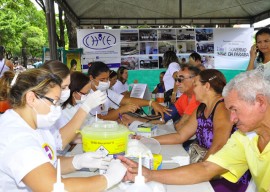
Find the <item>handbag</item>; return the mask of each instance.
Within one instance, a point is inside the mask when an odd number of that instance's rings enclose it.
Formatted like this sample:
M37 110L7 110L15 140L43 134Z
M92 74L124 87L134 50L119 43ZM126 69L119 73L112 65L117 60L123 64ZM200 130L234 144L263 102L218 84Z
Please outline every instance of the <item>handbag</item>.
M173 90L174 89L171 89L167 91L164 93L164 102L171 102L171 98Z
M193 163L202 162L208 150L208 149L205 148L200 146L197 142L193 142L190 146L188 153L189 153L190 159L190 163Z

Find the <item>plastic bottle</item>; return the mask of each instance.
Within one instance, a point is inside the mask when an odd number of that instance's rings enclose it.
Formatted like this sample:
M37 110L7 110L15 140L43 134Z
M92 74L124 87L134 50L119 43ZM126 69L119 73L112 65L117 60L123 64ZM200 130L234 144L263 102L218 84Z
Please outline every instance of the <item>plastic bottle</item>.
M61 182L61 170L60 163L60 159L58 159L57 164L57 181L58 182L54 183L53 190L52 192L67 192L64 188L64 183Z
M127 188L125 192L153 192L152 188L148 186L145 182L145 179L143 175L142 174L142 158L140 154L139 159L138 175L135 178L135 183L131 185Z

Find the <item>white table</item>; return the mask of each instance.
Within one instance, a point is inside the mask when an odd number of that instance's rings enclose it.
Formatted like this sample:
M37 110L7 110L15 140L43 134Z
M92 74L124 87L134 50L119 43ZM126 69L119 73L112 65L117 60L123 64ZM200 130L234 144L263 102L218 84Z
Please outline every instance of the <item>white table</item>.
M202 183L190 185L165 185L167 192L214 192L209 182L204 182ZM182 156L188 156L187 152L183 149L182 145L162 145L161 148L161 153L163 157L164 160L169 160L173 156L181 155ZM77 171L71 174L63 175L63 177L85 177L92 176L98 174L98 172L82 171ZM70 152L66 155L73 155L77 154L82 153L82 146L81 144L77 144L77 146ZM178 164L174 163L167 163L162 165L163 168L169 169L174 168L179 166Z

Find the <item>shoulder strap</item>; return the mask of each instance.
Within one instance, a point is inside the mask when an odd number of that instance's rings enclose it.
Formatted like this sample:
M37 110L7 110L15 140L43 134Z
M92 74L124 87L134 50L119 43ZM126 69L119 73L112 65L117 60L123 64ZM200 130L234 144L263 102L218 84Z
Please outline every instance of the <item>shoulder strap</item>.
M223 98L219 100L215 105L213 109L212 114L214 114L217 106L219 103L224 102L224 99Z

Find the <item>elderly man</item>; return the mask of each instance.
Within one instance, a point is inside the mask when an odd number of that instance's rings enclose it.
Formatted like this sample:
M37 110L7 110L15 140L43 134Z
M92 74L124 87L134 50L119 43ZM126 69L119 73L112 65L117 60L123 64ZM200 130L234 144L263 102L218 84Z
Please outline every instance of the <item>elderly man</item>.
M230 117L231 121L235 123L239 130L234 133L223 148L218 152L211 156L204 162L189 165L170 170L152 171L144 168L143 173L148 181L156 181L167 184L192 184L210 180L215 176L220 175L230 181L235 182L249 169L259 192L270 191L270 142L270 73L254 70L248 72L242 73L229 82L223 90L223 94L226 106L231 113ZM129 167L126 179L133 179L134 175L137 171L137 164L123 157L119 157L122 161L126 163Z

